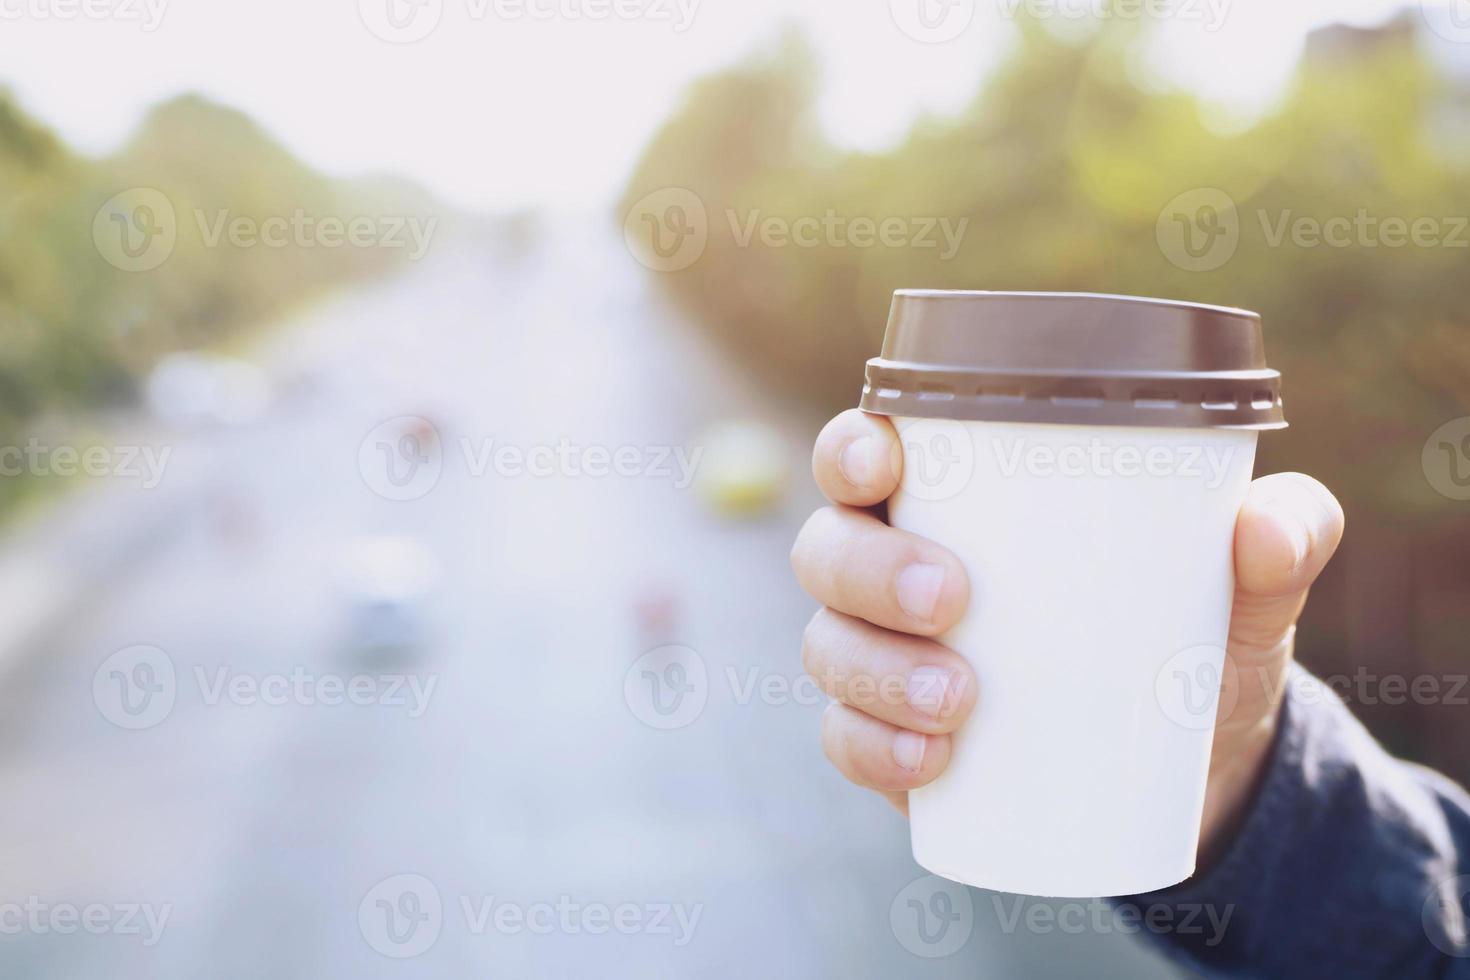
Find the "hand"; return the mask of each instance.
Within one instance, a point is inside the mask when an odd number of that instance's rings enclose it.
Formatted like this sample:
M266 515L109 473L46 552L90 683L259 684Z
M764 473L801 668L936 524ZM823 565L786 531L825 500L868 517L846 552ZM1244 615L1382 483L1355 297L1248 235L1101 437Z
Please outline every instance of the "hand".
M790 558L802 587L824 606L809 623L803 638L803 666L834 701L823 716L822 741L829 760L852 782L881 792L901 810L907 811L907 791L931 782L948 763L952 734L976 705L976 679L966 660L931 639L957 623L969 600L968 578L957 558L936 543L888 526L866 509L883 503L897 488L902 464L897 432L886 418L851 410L833 419L818 436L812 464L816 483L833 505L817 511L799 533ZM1254 481L1238 518L1235 539L1236 591L1226 654L1236 670L1227 672L1222 700L1236 705L1216 726L1201 837L1201 866L1222 849L1243 819L1270 752L1297 621L1310 587L1337 547L1345 522L1340 504L1321 483L1300 474L1277 474Z

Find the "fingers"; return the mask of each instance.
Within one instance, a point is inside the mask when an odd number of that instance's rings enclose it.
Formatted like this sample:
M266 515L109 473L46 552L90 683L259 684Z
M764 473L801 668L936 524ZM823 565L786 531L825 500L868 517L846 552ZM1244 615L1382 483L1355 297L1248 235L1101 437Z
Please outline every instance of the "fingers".
M884 630L856 618L826 609L819 611L805 630L802 653L804 669L830 697L873 717L899 727L929 734L944 734L956 730L970 714L975 702L975 683L972 669L961 656L933 641Z
M817 511L800 531L791 554L792 565L803 588L821 604L893 630L920 635L935 635L954 625L963 614L969 599L968 577L960 563L948 550L914 534L891 528L864 512L845 507L830 507Z
M1237 522L1235 544L1237 591L1231 626L1232 646L1264 648L1280 643L1298 618L1309 588L1334 554L1344 530L1344 514L1336 498L1319 482L1302 474L1286 473L1263 477L1253 483Z
M898 486L902 463L898 434L887 418L868 414L854 409L842 413L828 423L818 437L814 449L812 465L816 483L826 497L834 503L866 508L886 500Z
M835 701L822 716L822 741L825 754L842 775L856 784L888 793L903 792L929 783L941 773L949 761L951 745L949 735L928 735L895 727Z

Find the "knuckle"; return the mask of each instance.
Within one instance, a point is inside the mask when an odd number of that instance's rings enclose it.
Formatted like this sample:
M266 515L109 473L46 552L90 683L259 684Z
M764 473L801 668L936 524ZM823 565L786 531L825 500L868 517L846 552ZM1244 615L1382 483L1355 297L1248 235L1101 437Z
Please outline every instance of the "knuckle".
M789 557L793 569L804 584L814 570L814 552L820 548L824 532L823 526L827 519L826 515L830 508L819 509L809 516L797 534L792 546Z
M841 709L837 702L832 702L825 708L821 722L821 741L824 754L829 761L840 770L845 770L844 738L841 733L840 713Z
M824 607L816 612L804 627L801 644L802 669L808 674L815 677L820 664L819 648L826 623L829 617L827 609Z

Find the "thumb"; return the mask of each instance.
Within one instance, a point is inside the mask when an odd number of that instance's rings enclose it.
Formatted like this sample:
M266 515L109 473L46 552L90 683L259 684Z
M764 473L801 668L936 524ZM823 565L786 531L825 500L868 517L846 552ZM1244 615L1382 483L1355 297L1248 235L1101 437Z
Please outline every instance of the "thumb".
M1254 481L1238 518L1235 539L1236 594L1230 629L1230 648L1236 659L1247 659L1278 648L1291 631L1303 607L1308 590L1337 549L1344 529L1344 513L1338 501L1319 481L1298 473L1281 473Z

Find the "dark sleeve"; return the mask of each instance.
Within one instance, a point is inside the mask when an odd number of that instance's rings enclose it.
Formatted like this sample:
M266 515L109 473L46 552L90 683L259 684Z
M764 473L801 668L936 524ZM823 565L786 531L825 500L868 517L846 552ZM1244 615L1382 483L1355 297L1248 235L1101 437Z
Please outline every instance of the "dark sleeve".
M1466 907L1470 886L1470 796L1441 774L1390 757L1323 682L1294 666L1269 767L1244 826L1218 865L1176 887L1116 901L1120 911L1136 914L1159 906L1174 907L1173 922L1203 907L1223 929L1193 931L1140 931L1183 965L1206 976L1257 977L1317 977L1470 978L1470 946L1466 934Z

